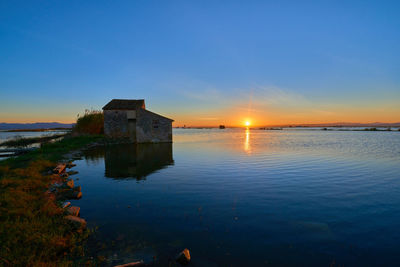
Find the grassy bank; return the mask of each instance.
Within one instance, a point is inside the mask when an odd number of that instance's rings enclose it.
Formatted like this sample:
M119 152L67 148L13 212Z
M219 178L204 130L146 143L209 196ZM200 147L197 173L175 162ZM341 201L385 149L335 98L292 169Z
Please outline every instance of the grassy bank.
M64 211L53 195L46 192L54 178L48 173L64 155L70 151L81 148L93 142L101 140L102 136L98 135L94 136L80 136L76 137L66 136L63 140L53 143L44 144L41 148L18 157L0 161L0 266L72 266L71 256L83 253L82 244L86 234L73 231L72 226L64 218Z

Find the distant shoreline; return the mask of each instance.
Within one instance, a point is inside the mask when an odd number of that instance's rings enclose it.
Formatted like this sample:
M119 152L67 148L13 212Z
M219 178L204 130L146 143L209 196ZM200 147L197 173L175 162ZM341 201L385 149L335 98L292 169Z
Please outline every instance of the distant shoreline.
M316 128L320 127L339 128L354 128L365 127L374 128L372 127L379 128L386 128L393 127L395 128L400 127L400 122L395 123L358 123L360 124L354 123L338 123L316 124L291 124L263 125L253 126L253 128ZM172 128L219 128L219 126L175 126ZM225 125L221 124L226 128L245 128L245 126L233 126Z
M0 130L0 132L40 132L57 131L70 131L73 129L69 128L65 128L61 127L62 128L55 128L37 129L16 129L4 130Z
M33 130L50 129L48 130L54 129L58 129L63 128L70 129L74 127L75 123L68 123L50 122L46 122L26 123L8 123L0 122L0 131L17 130Z
M217 129L221 130L228 129L241 129L258 130L271 131L295 129L321 130L328 131L400 131L400 126L385 126L375 127L353 126L354 127L346 126L329 126L325 127L317 126L298 126L296 127L226 127L221 129L217 127L172 127L175 129Z

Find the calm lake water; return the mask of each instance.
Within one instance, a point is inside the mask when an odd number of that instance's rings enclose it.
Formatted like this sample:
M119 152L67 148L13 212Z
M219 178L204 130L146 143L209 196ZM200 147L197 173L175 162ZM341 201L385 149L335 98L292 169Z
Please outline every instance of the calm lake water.
M81 217L85 218L91 227L99 227L89 242L89 255L106 257L105 266L143 259L150 262L155 256L157 265L166 266L184 247L190 250L192 258L191 266L327 266L332 263L339 265L356 266L399 265L400 258L400 132L372 132L292 130L270 131L235 129L217 130L174 129L174 143L149 145L115 145L86 151L83 159L75 161L79 174L71 177L80 179L74 182L82 186L83 198L72 203L81 207Z

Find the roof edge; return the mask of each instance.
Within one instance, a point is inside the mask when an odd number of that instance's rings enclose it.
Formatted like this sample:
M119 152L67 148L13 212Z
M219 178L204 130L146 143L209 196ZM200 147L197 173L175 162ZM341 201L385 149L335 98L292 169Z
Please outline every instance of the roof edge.
M102 107L102 110L133 110L137 108L137 107L145 109L145 100L143 99L111 99L107 104ZM130 107L126 107L130 105L133 105ZM120 106L122 107L117 107Z
M171 121L171 122L175 121L173 119L166 117L151 111L144 109L140 110L143 111L150 113L154 115L156 115L163 118Z

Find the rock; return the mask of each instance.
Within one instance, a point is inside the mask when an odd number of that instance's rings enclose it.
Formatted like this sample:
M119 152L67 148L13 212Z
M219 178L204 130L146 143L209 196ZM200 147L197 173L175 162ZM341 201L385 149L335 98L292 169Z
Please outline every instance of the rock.
M68 173L67 171L68 175L72 176L73 175L78 174L78 171L68 171Z
M67 164L67 168L71 168L76 166L76 164L71 163L73 162L68 162Z
M191 258L190 255L189 251L186 247L182 252L180 252L176 258L176 261L181 264L183 265L187 265L190 261Z
M56 189L61 192L66 190L67 189L73 189L74 187L74 181L70 179L71 180L68 180L64 182L60 182L58 181L53 183L51 187Z
M69 189L61 189L57 191L56 195L58 200L76 199L80 199L82 196L82 192L78 191L75 191L72 189L67 188Z
M59 174L65 171L66 167L66 164L61 163L59 164L53 169L53 173Z
M78 228L86 228L86 221L83 219L76 216L70 215L69 215L64 218L71 222L72 222L73 225Z
M77 216L78 218L80 211L80 207L74 206L70 206L72 207L68 207L67 211L70 215L75 216Z
M64 185L64 186L72 189L73 187L74 189L74 181L72 180L68 180Z
M139 266L144 266L144 262L141 260L142 261L138 261L125 264L121 265L117 265L113 267L124 267Z
M60 174L61 177L65 179L69 177L69 174L64 172L65 173Z
M73 187L73 191L77 192L81 192L81 186L75 186L77 187Z
M75 199L80 199L82 196L82 192L80 192L74 191L74 195L73 193Z
M70 206L72 204L69 202L64 202L62 207L65 209L66 208Z
M53 183L62 182L63 180L60 175L56 174L52 174L50 177Z

